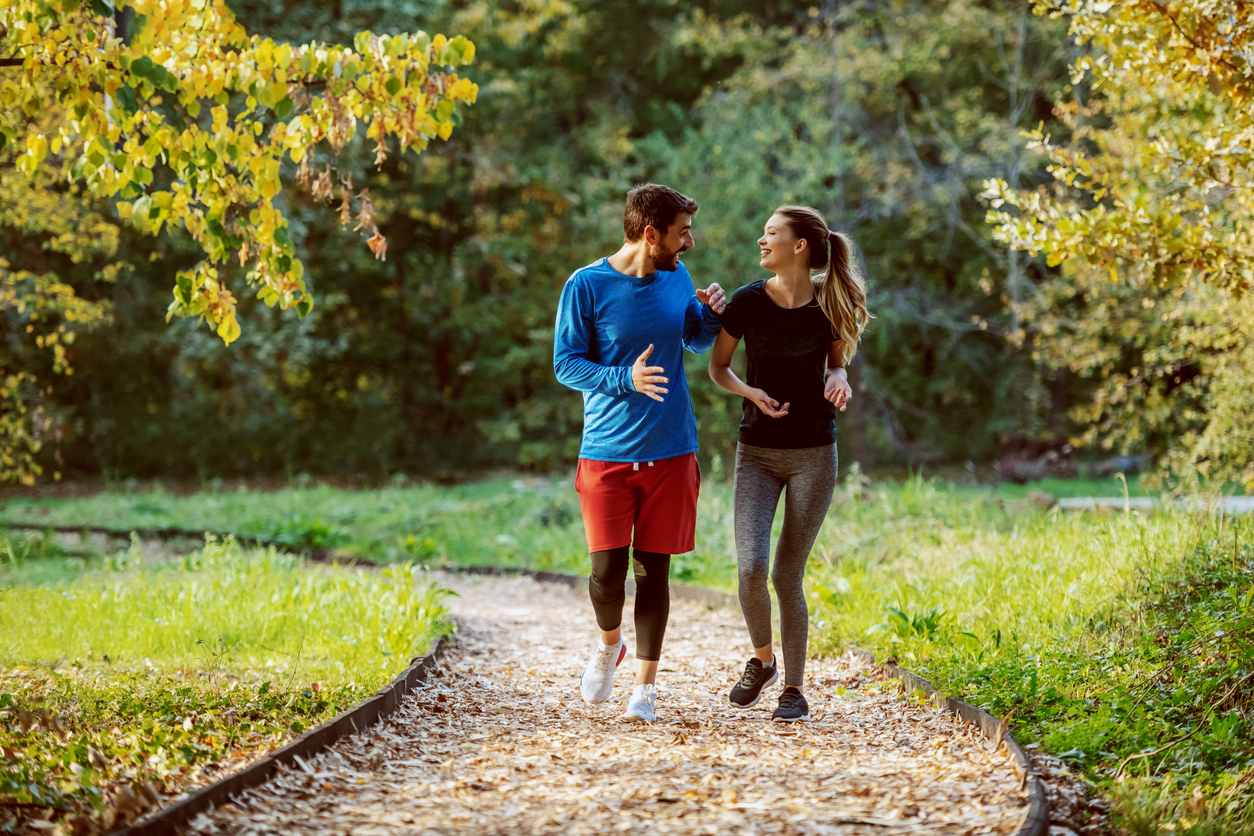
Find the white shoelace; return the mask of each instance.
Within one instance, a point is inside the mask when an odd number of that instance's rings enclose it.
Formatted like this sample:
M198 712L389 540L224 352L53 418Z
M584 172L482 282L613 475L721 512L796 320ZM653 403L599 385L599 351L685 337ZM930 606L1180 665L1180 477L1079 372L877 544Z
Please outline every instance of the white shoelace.
M640 688L638 695L649 707L654 709L659 691L656 685L646 684ZM633 693L633 698L637 696Z
M593 663L593 667L598 671L605 672L609 670L611 657L619 652L620 644L598 651Z

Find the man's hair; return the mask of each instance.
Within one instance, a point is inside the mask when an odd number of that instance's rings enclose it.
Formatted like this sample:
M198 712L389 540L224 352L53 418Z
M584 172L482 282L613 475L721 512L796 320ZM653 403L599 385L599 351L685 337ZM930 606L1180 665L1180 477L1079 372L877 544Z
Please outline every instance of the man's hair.
M624 229L626 241L632 243L639 241L644 235L646 226L652 226L664 236L679 214L695 214L698 210L698 204L690 198L664 185L647 183L635 187L628 192L624 213Z

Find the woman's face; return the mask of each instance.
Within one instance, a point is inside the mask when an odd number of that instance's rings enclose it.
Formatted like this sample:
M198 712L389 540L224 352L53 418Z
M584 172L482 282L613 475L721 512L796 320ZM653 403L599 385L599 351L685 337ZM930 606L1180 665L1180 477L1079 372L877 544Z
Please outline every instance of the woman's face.
M799 260L805 260L808 265L808 254L805 250L806 244L804 240L798 238L781 215L773 214L766 223L763 234L758 240L761 255L760 264L763 268L777 272Z

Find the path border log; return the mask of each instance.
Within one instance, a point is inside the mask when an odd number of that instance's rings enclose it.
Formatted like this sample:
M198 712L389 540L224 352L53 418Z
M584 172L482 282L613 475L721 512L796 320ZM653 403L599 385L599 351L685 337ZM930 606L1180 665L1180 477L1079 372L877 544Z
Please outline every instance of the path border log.
M430 671L448 647L447 641L440 637L426 656L415 659L407 669L390 683L360 704L343 712L331 720L304 733L288 744L243 769L198 790L182 800L132 825L112 831L111 836L155 836L175 833L199 814L230 802L234 796L248 789L264 784L283 768L303 768L302 760L312 759L343 737L361 732L395 712L404 697L426 682Z
M109 836L154 836L174 833L198 814L228 801L236 794L265 782L283 766L297 765L297 758L309 758L323 751L341 737L361 731L394 713L402 698L416 688L449 645L442 637L427 656L415 660L408 669L375 695L246 768L204 788L132 826L113 831ZM1042 782L1025 751L1015 740L1007 720L1001 720L973 705L943 694L927 680L893 662L878 662L873 653L855 645L850 651L866 664L880 667L890 677L899 681L906 693L924 692L938 708L977 728L994 747L1004 744L1021 773L1030 804L1013 836L1046 836L1050 826L1048 802ZM339 561L360 566L377 566L368 559L336 555L333 550L302 547L265 538L210 531L41 525L24 522L0 522L0 528L27 530L49 530L60 533L95 533L125 538L133 534L149 539L202 538L207 534L222 538L233 537L242 544L266 547L304 555L317 562ZM563 584L573 588L587 588L587 576L509 566L439 566L430 568L459 573L492 576L522 575L543 582ZM670 590L676 598L712 607L740 608L738 596L701 587L673 583ZM627 594L634 594L634 581L627 579Z

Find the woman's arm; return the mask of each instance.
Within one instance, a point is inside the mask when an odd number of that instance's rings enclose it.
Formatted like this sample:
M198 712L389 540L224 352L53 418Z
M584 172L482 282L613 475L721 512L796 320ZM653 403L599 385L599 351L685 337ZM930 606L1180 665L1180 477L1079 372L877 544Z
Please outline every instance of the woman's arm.
M713 347L709 368L709 375L717 385L733 394L749 399L766 415L773 417L781 417L788 414L789 404L781 405L764 391L750 386L741 381L729 367L736 348L739 343L739 339L730 335L725 329L720 329Z
M839 341L832 341L829 347L825 377L824 398L838 407L841 411L845 411L847 403L852 399L852 390L847 378L847 373L843 365L843 359Z

